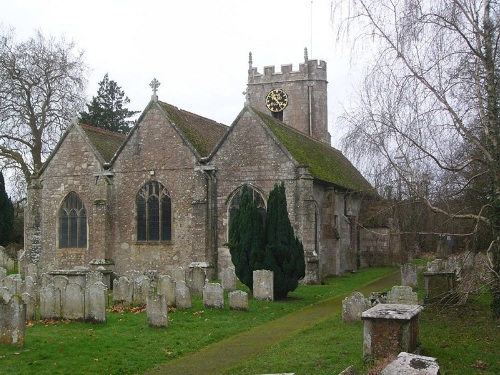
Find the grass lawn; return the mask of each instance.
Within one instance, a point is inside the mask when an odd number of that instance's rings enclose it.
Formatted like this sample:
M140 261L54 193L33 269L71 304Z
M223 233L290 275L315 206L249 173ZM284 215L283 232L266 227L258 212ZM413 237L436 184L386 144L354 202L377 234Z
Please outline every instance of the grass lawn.
M355 274L348 274L326 280L326 285L301 286L284 301L275 302L249 301L250 312L204 309L201 299L194 299L192 309L173 311L169 313L169 327L165 329L155 329L148 327L145 312L107 312L107 324L94 324L70 322L34 322L27 327L25 348L0 347L0 374L131 374L140 373L218 341L248 330L319 301L348 293L359 288L372 280L393 273L395 269L365 269ZM464 310L451 309L445 310L426 308L421 317L421 339L423 347L422 355L437 356L443 374L500 374L500 357L499 322L489 321L488 298L472 298ZM352 364L364 372L368 372L368 365L362 362L362 323L343 324L340 316L335 316L280 342L252 360L229 370L226 374L249 374L277 372L295 372L299 374L336 374Z

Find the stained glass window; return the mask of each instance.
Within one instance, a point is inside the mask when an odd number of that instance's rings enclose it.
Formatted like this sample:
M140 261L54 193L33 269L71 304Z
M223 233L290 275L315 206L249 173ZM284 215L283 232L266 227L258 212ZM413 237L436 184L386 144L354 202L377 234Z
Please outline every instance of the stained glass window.
M172 237L171 199L167 189L158 182L154 181L143 186L137 195L136 199L137 221L137 241L169 241Z
M59 248L87 248L87 219L85 207L79 196L74 192L70 192L64 200L59 211Z

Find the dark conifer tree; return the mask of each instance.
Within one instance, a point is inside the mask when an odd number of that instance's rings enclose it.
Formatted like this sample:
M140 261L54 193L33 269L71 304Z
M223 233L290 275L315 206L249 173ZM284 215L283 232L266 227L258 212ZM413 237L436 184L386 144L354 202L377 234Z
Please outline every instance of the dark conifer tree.
M3 174L0 170L0 245L4 246L8 244L9 240L11 237L14 227L14 210L13 205L5 190L5 186Z
M263 228L262 217L255 202L251 198L248 187L245 185L242 190L241 200L229 227L229 247L232 261L235 267L236 274L240 281L246 285L252 290L253 288L253 270L255 270L255 264L260 262L261 255L263 247Z
M305 276L305 265L303 245L300 240L296 237L288 215L284 182L279 185L276 184L270 194L267 207L266 223L265 228L265 243L264 252L261 263L256 265L257 269L265 269L273 271L274 275L274 299L284 299L289 292L295 290L298 285L298 280Z
M115 132L128 133L134 121L128 119L135 115L139 111L131 111L123 107L131 102L129 98L125 96L124 92L118 84L114 81L109 79L107 72L99 85L97 97L93 97L91 103L87 105L87 112L80 112L80 122L97 127Z

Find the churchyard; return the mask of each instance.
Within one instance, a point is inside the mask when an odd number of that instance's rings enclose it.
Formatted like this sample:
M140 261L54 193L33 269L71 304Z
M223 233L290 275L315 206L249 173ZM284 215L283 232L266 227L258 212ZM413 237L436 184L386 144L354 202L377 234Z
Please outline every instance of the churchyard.
M197 292L193 293L190 308L168 308L167 327L153 328L145 308L136 306L129 307L113 306L114 297L110 294L105 315L105 323L74 321L64 318L40 319L40 309L36 311L35 319L28 321L25 343L22 347L0 346L0 359L3 373L22 374L37 373L41 374L68 373L130 374L143 373L199 350L214 343L275 321L279 318L323 300L332 298L332 316L313 325L301 328L271 346L255 357L227 370L226 374L246 374L294 372L298 374L337 374L352 364L362 374L385 365L363 359L363 321L346 322L342 320L342 299L366 285L369 281L394 273L397 269L371 268L325 280L325 285L301 286L282 301L256 300L248 297L248 311L231 310L229 306L229 291L224 292L224 306L207 307L207 302ZM499 325L490 319L489 296L484 294L470 296L465 306L445 306L435 303L427 304L420 315L421 354L437 358L443 374L495 374L500 372L500 352ZM419 273L418 299L425 299L423 269ZM242 293L248 292L243 285L237 284ZM399 298L387 293L383 298Z

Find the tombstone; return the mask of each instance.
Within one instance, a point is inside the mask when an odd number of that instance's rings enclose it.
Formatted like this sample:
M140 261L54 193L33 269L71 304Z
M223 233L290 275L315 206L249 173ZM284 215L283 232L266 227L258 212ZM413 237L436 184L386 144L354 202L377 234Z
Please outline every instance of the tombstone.
M417 349L419 342L419 313L423 310L423 306L415 305L389 304L379 304L362 313L362 319L364 322L363 347L363 355L366 357L373 357L381 359L395 356L402 351L411 352Z
M151 283L149 278L143 275L144 276L140 276L134 280L134 287L133 300L135 304L140 305L144 305L146 304L147 296L149 295L151 287Z
M190 290L184 281L178 281L180 282L176 282L176 298L175 296L176 302L176 307L182 309L187 309L192 307L192 303Z
M370 295L369 299L372 305L372 306L378 304L383 304L387 303L387 293L385 292L372 292Z
M393 361L380 372L380 375L391 375L395 374L408 375L440 375L440 370L436 358L418 355L405 352L401 352L394 361Z
M164 275L160 275L158 280L157 287L157 294L165 296L167 305L169 307L173 307L176 305L175 298L175 283L170 276Z
M40 294L40 319L53 319L59 317L56 312L56 293L55 288L53 284L48 284L41 287Z
M106 321L107 294L108 290L105 284L101 282L98 282L91 285L87 285L85 292L85 320L90 322L101 323L105 323Z
M369 300L365 298L363 294L359 292L354 292L349 296L345 298L342 302L342 321L347 322L361 321L361 314L365 311L371 308L371 304Z
M24 304L26 305L26 319L29 320L35 320L36 316L36 298L25 291L21 296Z
M190 287L191 293L193 296L197 296L201 297L203 293L205 284L205 280L206 278L205 273L203 269L199 267L195 267L191 269Z
M7 270L1 266L0 267L0 280L3 280L7 275Z
M147 314L148 324L151 327L164 328L168 326L168 318L167 320L168 310L165 296L156 294L154 295L149 295L147 298L146 310Z
M232 291L236 290L237 280L236 274L234 268L225 268L221 273L221 281L224 291Z
M475 256L473 252L469 251L465 251L461 256L462 268L472 268L474 265L474 260Z
M274 291L273 272L268 270L254 270L253 273L253 297L255 300L274 301Z
M186 281L186 277L185 270L182 268L176 268L171 270L171 276L174 282L178 282L181 281L185 282Z
M401 266L401 284L404 286L409 286L415 289L418 285L417 270L417 266L410 263L406 263Z
M38 296L37 284L32 276L26 276L23 286L23 292L25 292L29 294L35 298L39 297Z
M387 303L392 304L418 305L418 296L416 292L414 292L410 286L393 286L391 290L387 294Z
M4 296L0 296L0 344L3 344L20 347L24 346L25 341L26 323L26 306L23 302L21 296L17 295L14 295L5 300Z
M85 305L84 290L79 284L75 283L69 283L66 287L65 291L64 302L62 309L62 316L64 319L77 320L83 320L85 316Z
M458 258L454 257L452 258L447 259L445 266L445 271L450 272L456 272L460 269L459 260Z
M133 298L133 284L126 276L121 276L120 278L113 281L113 304L128 306L132 304Z
M31 276L35 281L38 281L38 267L37 265L33 263L30 263L25 266L25 277Z
M56 275L52 277L53 286L54 284L56 302L55 305L55 309L56 315L58 318L62 317L62 306L64 302L63 300L65 295L65 289L68 283L69 283L69 279L65 276L61 275Z
M53 276L47 273L43 273L41 276L40 284L42 288L43 287L49 284L53 284Z
M231 310L249 311L248 297L248 293L247 293L243 291L236 290L238 291L233 291L228 294L229 306Z
M203 300L205 308L213 308L220 309L224 308L224 291L220 283L207 283L203 289Z
M102 282L106 285L105 280L103 276L103 273L99 271L90 271L86 273L85 278L85 285L90 285L94 284L98 282Z

